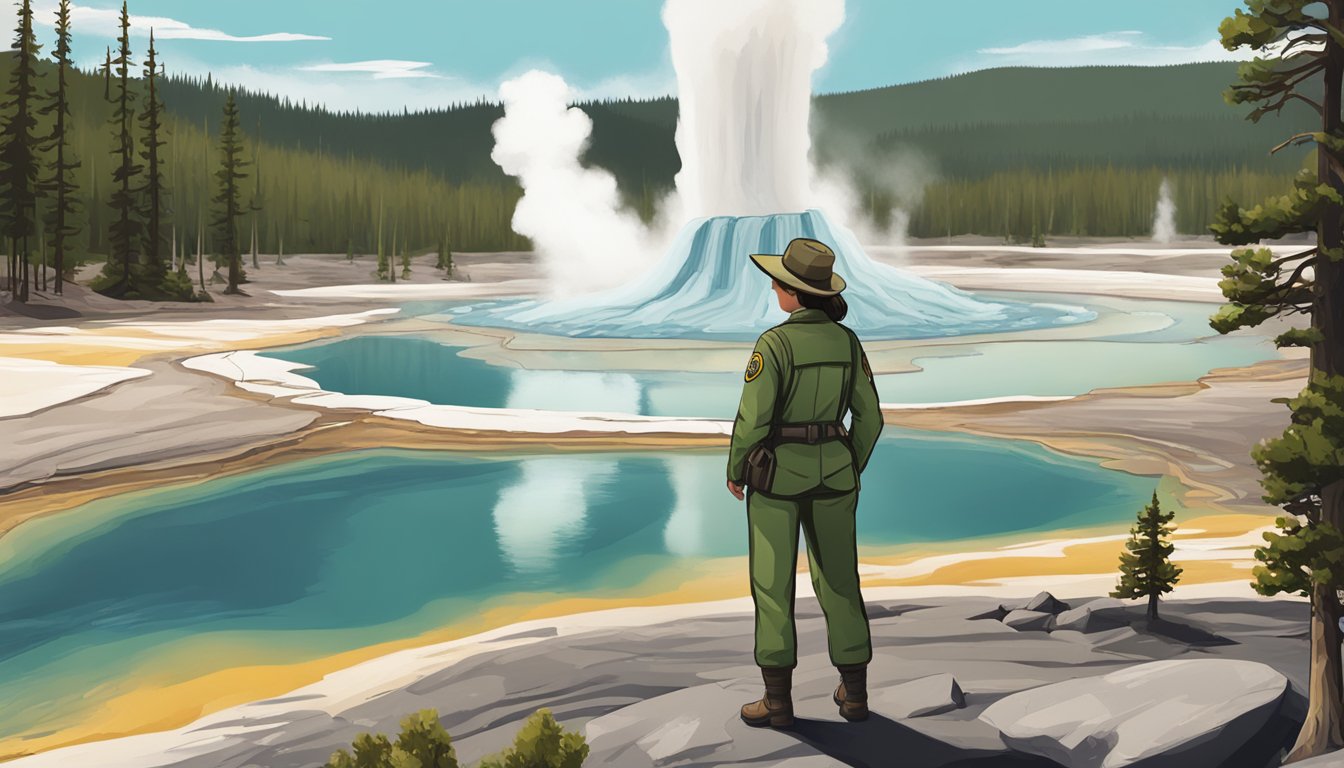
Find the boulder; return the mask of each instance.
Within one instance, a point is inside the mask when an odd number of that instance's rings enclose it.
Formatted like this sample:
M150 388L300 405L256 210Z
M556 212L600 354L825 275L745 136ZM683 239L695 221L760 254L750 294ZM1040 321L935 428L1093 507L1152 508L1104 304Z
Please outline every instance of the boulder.
M1123 626L1129 622L1125 612L1126 605L1118 599L1110 598L1101 598L1062 612L1055 617L1052 628L1060 630L1071 630L1086 633Z
M1001 605L980 609L965 617L970 620L986 620L1001 621L1009 613L1008 609Z
M938 714L964 707L966 703L964 693L955 678L950 673L942 673L879 689L870 691L870 707L884 716L897 719L914 718Z
M1015 750L1047 758L1069 768L1117 768L1140 765L1144 768L1216 768L1237 753L1244 746L1265 741L1256 737L1274 722L1290 685L1283 675L1261 663L1228 659L1176 659L1141 664L1100 676L1067 680L1007 696L981 712L980 719L998 728L1005 742Z
M1068 605L1056 599L1051 593L1043 591L1033 598L1024 606L1026 610L1056 614L1068 609Z
M1004 624L1018 631L1045 631L1053 618L1052 613L1019 609L1010 612L1003 619Z

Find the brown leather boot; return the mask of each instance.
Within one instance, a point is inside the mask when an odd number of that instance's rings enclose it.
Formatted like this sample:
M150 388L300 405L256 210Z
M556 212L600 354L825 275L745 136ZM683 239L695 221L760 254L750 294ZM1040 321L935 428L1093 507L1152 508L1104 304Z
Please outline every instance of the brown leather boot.
M866 664L837 666L841 676L841 682L835 692L833 697L841 716L848 721L853 722L862 721L868 719Z
M779 668L761 667L765 688L765 696L761 699L741 707L741 718L748 726L781 728L793 726L794 722L791 694L792 668Z

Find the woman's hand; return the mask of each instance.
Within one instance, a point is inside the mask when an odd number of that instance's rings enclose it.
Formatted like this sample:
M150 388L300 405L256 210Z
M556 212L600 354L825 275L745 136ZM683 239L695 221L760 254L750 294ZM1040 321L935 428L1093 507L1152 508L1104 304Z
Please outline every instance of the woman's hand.
M727 480L727 487L729 491L736 499L740 501L744 499L744 486L736 483L731 480Z

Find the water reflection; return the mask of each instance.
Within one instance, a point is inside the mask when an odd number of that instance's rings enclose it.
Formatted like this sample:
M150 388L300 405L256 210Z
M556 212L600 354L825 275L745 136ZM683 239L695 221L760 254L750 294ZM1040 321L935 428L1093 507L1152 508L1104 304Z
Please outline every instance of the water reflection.
M746 540L745 505L730 497L723 483L714 481L725 475L723 456L669 456L663 462L674 496L673 509L663 530L664 545L669 554L685 557L713 556L738 551Z
M643 388L633 375L622 373L515 369L509 372L509 389L503 405L507 408L595 412L640 413L643 400Z
M723 475L722 455L689 455L634 459L588 455L581 457L537 457L521 459L513 481L500 489L492 511L496 539L503 557L516 575L550 580L573 565L585 553L604 552L612 548L691 558L740 554L746 542L745 508L713 480ZM664 479L668 487L655 489L650 484L656 478Z
M548 457L521 460L521 473L516 483L501 489L492 512L498 544L505 558L515 571L521 574L537 574L552 571L565 543L580 540L586 535L585 522L590 502L590 493L615 475L615 462L580 458Z

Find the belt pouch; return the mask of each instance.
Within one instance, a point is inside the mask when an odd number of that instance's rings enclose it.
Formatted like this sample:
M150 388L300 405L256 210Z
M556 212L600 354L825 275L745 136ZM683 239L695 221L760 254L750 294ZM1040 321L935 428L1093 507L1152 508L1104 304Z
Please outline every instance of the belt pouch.
M745 478L747 486L754 490L769 493L772 486L776 468L776 458L774 450L762 443L757 444L746 456L746 467Z

